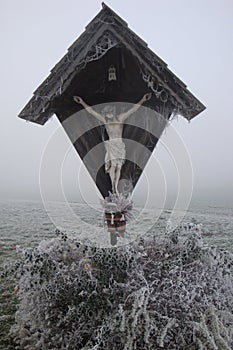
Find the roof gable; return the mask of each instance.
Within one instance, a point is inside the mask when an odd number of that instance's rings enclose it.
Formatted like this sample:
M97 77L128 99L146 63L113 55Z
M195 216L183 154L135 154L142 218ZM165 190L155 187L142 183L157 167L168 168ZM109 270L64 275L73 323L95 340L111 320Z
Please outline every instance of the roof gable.
M102 9L92 21L87 25L85 30L80 36L69 48L67 54L55 65L50 74L46 79L37 89L31 99L21 112L18 117L37 123L43 124L55 113L59 113L59 105L66 96L66 92L73 80L90 62L99 60L115 47L121 46L127 49L139 61L142 78L149 90L153 91L154 95L162 101L169 101L170 106L175 112L180 114L189 120L205 109L204 105L190 93L185 84L175 75L169 70L166 63L150 50L145 42L129 29L127 23L123 20L107 6L103 2Z

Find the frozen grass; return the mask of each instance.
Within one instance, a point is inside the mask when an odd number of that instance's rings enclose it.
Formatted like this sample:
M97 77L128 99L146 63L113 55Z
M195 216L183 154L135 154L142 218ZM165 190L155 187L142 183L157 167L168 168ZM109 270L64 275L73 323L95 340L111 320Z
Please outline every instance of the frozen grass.
M232 255L225 251L203 245L202 237L195 226L179 228L161 238L141 240L126 246L109 249L103 249L85 246L59 232L57 238L41 242L37 248L25 250L17 248L22 260L15 264L14 269L7 267L5 274L13 272L18 280L18 292L19 304L14 324L9 333L15 344L15 349L24 350L49 350L62 349L75 350L79 349L86 350L166 349L191 350L229 350L233 348L233 294Z

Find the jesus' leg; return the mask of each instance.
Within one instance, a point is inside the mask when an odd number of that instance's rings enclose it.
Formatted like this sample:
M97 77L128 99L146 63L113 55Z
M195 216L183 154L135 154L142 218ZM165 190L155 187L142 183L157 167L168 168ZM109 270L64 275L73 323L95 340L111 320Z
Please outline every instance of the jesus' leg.
M115 179L116 167L112 165L111 166L109 170L109 175L111 180L112 188L112 193L115 193L116 191L115 183Z
M115 171L115 190L117 194L119 194L118 189L118 184L120 179L121 173L121 165L117 165Z

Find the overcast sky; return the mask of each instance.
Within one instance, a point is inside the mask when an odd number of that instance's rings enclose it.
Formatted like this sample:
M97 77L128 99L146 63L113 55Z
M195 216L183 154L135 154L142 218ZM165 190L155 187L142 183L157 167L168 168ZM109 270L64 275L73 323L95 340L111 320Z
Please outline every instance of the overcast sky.
M186 84L191 92L208 108L190 123L181 117L172 123L177 133L181 136L190 155L194 174L194 196L198 198L213 198L219 195L233 201L233 166L232 162L233 142L232 88L233 76L233 0L150 0L138 1L132 0L124 1L110 0L105 2L128 23L129 27L147 42L149 47L168 64L169 68ZM38 1L24 0L1 0L0 25L1 51L1 95L1 117L0 140L1 148L0 197L38 198L39 194L39 169L43 150L59 124L55 116L44 127L18 119L18 114L32 96L33 91L39 86L76 38L84 31L85 27L101 8L101 2L92 0L45 0ZM77 176L81 162L71 147L64 168L64 186L67 192L73 194L73 199L79 199L80 187L83 196L90 201L100 196L83 168L80 171L80 184ZM158 161L161 166L169 188L173 186L169 179L173 165L169 165L169 158L164 150L162 139L154 154L154 160L147 166L146 173L135 192L135 196L141 196L148 181L151 193L156 193L158 185L151 174L156 170ZM64 132L64 143L69 142ZM52 183L54 179L48 179L48 183Z

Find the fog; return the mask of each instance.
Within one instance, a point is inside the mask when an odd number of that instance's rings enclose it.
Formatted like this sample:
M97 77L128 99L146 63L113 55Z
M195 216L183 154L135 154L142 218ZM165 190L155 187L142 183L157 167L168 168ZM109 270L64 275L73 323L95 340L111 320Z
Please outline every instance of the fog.
M137 34L147 42L149 47L168 64L169 69L177 75L200 101L206 105L207 109L189 123L182 116L173 121L171 127L179 139L183 140L185 150L189 154L193 171L193 198L201 200L209 199L213 201L217 199L231 203L233 199L233 166L232 162L233 140L232 134L233 126L232 107L231 109L233 72L232 66L233 58L232 40L233 36L233 4L231 0L216 1L212 0L183 0L171 1L165 0L125 1L109 0L106 4L119 14ZM1 122L0 135L1 151L0 194L1 198L15 198L36 199L40 198L39 174L43 152L60 126L55 115L44 127L16 118L19 113L32 96L32 94L48 75L50 71L65 53L67 49L84 30L86 25L101 10L101 3L93 0L80 1L74 0L66 1L56 0L33 2L28 0L16 1L1 1L0 23L1 51ZM141 180L135 190L135 199L139 200L149 194L151 203L155 200L164 184L169 195L177 192L177 169L171 156L166 152L166 145L169 141L169 127L158 144ZM62 175L63 187L66 196L75 201L83 200L88 202L97 201L101 196L71 145L64 131L58 131L62 134L59 146L68 148ZM57 192L53 186L55 178L51 175L47 180L55 200Z

